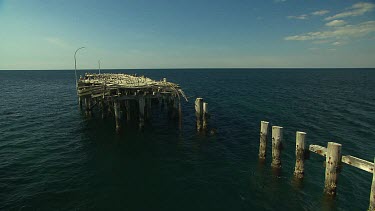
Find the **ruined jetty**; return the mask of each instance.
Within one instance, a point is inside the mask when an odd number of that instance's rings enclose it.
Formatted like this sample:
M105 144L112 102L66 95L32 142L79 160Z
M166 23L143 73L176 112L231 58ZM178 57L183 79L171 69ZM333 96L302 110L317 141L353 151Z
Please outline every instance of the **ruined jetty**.
M185 94L178 84L170 82L165 78L159 81L153 80L144 76L140 76L120 73L116 74L110 73L99 74L91 73L87 73L76 81L77 92L80 108L85 110L86 115L91 116L94 110L101 112L103 118L109 115L114 116L117 131L120 131L122 119L130 120L134 120L139 123L139 127L143 128L146 121L151 118L151 109L153 105L160 104L167 107L170 118L177 118L181 119L181 99L188 100Z

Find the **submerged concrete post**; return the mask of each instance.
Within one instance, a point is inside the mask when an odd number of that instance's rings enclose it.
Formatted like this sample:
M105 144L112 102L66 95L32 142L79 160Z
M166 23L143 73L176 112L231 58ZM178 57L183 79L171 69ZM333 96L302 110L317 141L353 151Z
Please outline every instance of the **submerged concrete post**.
M295 150L296 160L294 173L295 177L299 178L303 178L304 176L304 168L305 150L305 139L306 133L304 132L297 131L296 134L296 152Z
M260 137L259 154L259 159L263 159L263 161L266 157L266 148L267 142L268 126L269 122L263 121L261 121L260 133Z
M195 106L197 126L197 130L200 131L201 131L203 126L202 123L203 107L203 98L196 98L195 102Z
M341 151L342 145L337 143L332 142L328 142L326 157L325 181L325 185L324 192L329 195L336 195L337 182L338 180L339 168L341 165Z
M120 104L117 99L114 102L114 109L115 119L116 127L116 131L119 131L120 129Z
M283 127L277 126L273 126L272 129L272 161L271 166L275 168L281 168L281 158L280 160L281 154L281 150L283 135Z
M138 99L139 105L139 127L142 128L144 127L144 123L145 111L145 98L144 96L140 96Z

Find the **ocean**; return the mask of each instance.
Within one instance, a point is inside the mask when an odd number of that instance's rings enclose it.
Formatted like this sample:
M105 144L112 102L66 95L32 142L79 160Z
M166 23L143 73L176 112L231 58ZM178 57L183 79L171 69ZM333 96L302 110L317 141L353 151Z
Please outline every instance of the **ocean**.
M158 80L166 77L168 81L178 83L189 98L189 102L182 102L183 119L181 128L156 106L153 110L153 118L143 131L138 130L136 125L126 124L120 133L115 133L115 122L113 118L102 119L98 114L87 118L79 108L75 87L74 70L32 71L0 71L0 210L206 210L364 210L368 208L372 174L344 164L339 176L337 195L333 200L324 196L324 158L313 153L305 163L305 178L301 181L293 180L295 157L295 131L307 132L306 140L308 145L313 144L324 146L330 141L342 144L342 154L355 156L373 162L375 154L375 69L165 69L143 70L101 70L105 72L137 73ZM268 138L266 162L258 163L259 130L262 119L284 128L283 152L281 157L282 167L280 175L274 175L271 166L271 144ZM209 127L215 130L216 134L202 134L195 131L194 99L201 96L208 103L210 114ZM83 75L85 70L77 73Z

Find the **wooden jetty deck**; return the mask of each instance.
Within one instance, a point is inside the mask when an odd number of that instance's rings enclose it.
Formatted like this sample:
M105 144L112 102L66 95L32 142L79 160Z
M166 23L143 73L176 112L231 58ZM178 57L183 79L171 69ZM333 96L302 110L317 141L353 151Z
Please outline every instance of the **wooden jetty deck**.
M167 106L168 112L172 118L176 118L178 113L181 119L181 97L188 101L187 98L179 85L171 82L167 82L166 77L159 81L156 81L146 77L126 74L115 74L111 73L99 74L87 73L77 81L77 92L79 99L79 104L81 108L85 105L86 114L91 115L95 107L100 108L96 110L101 111L103 119L107 113L115 115L116 125L116 131L120 130L121 126L121 119L125 117L128 120L138 120L140 128L144 126L145 119L149 119L151 115L151 108L153 104L160 103Z

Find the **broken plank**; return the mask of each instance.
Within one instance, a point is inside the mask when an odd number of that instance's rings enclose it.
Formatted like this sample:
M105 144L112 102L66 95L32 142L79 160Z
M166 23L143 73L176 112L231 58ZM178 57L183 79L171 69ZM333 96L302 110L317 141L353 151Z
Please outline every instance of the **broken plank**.
M313 152L322 156L326 157L327 148L325 147L324 147L317 145L310 145L309 147L309 151Z
M352 166L368 172L371 173L373 173L374 165L374 163L349 155L345 155L347 156L342 156L342 162L348 165L350 165Z

